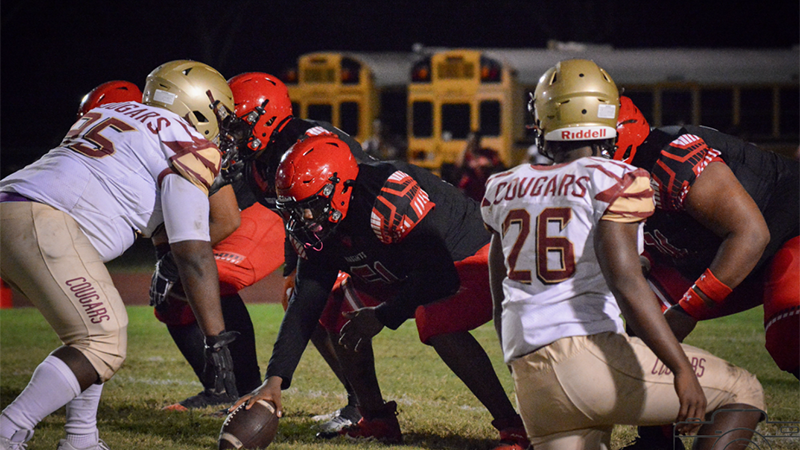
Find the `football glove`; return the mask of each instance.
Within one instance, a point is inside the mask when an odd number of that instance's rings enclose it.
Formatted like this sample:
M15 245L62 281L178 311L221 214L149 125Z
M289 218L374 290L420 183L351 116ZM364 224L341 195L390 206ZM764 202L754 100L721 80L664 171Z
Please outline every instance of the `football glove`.
M236 386L235 377L233 370L233 361L228 346L231 343L241 334L236 331L225 331L216 336L205 336L205 364L203 374L203 385L214 394L226 394L234 398L238 398L239 396Z
M151 283L149 292L150 302L150 306L158 307L164 305L172 288L180 279L178 269L171 252L166 252L157 262L151 279Z

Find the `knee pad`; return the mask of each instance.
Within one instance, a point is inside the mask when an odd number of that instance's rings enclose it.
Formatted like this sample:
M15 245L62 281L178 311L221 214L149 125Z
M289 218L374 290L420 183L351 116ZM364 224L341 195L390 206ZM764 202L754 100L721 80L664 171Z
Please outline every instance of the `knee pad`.
M90 336L86 336L74 342L69 343L70 346L80 351L89 361L95 369L102 382L108 381L121 367L126 358L127 350L127 326L113 329L109 329L105 330L101 333L95 333Z
M794 308L780 312L772 317L766 324L765 335L765 347L775 362L781 370L792 372L796 371L800 365L800 307L794 307Z
M174 326L182 326L191 324L197 321L190 305L186 302L171 297L167 302L154 309L154 315L159 321L167 325Z
M341 313L347 311L352 311L364 305L359 301L357 305L353 305L345 300L354 298L358 300L358 295L353 291L348 282L349 276L343 272L340 272L329 296L319 322L325 330L331 333L338 334L346 322Z

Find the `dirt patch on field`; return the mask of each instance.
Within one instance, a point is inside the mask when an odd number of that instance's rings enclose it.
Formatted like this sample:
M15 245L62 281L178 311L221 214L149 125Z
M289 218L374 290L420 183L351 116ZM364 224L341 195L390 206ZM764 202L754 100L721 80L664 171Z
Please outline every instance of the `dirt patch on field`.
M151 275L143 272L132 273L112 272L112 278L126 305L147 305L149 301L148 293ZM242 290L240 294L246 303L279 303L281 299L281 294L283 287L282 269L279 269L253 285ZM23 296L14 290L12 300L13 307L29 307L33 305Z

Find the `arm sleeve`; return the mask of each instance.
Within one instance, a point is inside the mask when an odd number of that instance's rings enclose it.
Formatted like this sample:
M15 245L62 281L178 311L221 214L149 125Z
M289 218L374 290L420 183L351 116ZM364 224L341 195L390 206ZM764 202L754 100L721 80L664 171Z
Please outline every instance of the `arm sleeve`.
M161 199L165 226L170 243L192 240L210 241L209 226L209 201L205 193L190 181L175 174L170 174L163 179L161 187Z
M376 317L386 326L392 329L396 329L409 318L413 315L418 306L427 304L456 293L460 285L460 279L452 258L441 236L424 220L413 229L401 243L395 244L399 251L399 257L403 258L410 262L412 268L407 279L403 281L395 297L379 305L376 309Z
M273 376L278 376L282 378L282 390L290 387L293 375L311 336L317 326L329 294L336 280L338 271L319 266L301 259L297 269L296 285L280 327L266 373L266 378Z

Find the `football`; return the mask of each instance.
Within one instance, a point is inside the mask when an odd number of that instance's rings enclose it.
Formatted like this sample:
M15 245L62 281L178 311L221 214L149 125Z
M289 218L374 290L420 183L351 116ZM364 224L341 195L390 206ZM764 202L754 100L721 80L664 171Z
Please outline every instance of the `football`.
M222 425L218 439L218 449L264 449L272 442L277 433L279 420L276 409L273 403L263 400L259 400L249 409L245 409L245 404L241 405L229 414Z

